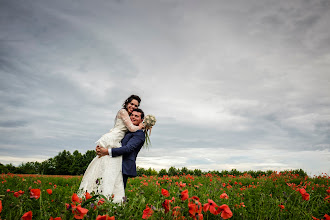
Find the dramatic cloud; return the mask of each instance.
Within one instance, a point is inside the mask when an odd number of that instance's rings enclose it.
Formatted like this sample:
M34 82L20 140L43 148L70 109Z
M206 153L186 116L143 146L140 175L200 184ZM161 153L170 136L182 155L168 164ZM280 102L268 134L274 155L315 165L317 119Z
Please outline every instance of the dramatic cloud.
M148 113L156 115L157 122L152 135L152 149L141 151L137 165L159 169L171 166L203 169L278 170L303 168L310 173L330 172L330 53L330 31L328 27L330 16L330 2L326 0L310 1L303 0L285 1L199 1L195 0L173 1L76 1L22 0L12 1L0 0L0 153L0 162L18 164L29 161L40 161L56 155L63 150L84 152L94 148L94 142L112 127L115 116L125 98L131 94L139 94L142 99L141 107Z

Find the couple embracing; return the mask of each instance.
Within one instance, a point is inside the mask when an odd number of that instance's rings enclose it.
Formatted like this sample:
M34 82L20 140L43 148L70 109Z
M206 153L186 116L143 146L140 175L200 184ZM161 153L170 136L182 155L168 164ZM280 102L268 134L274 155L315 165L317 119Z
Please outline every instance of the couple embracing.
M136 168L136 158L145 141L145 136L143 120L144 118L144 113L139 107L141 100L137 95L132 95L126 99L123 105L123 108L119 110L116 116L114 127L107 133L102 136L96 143L97 144L96 151L97 155L89 165L85 172L78 191L78 196L83 197L86 192L93 194L102 194L108 198L112 198L114 203L118 203L122 202L125 195L125 189L128 177L134 177L137 175Z

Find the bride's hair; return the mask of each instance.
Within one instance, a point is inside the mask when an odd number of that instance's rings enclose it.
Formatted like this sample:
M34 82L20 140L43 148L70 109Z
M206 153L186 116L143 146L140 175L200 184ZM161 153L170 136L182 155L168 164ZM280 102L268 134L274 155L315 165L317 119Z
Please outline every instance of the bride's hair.
M134 101L134 99L138 101L138 102L140 106L141 100L142 99L138 96L136 95L131 95L131 96L127 98L123 104L123 108L127 110L126 108L128 103L130 103L133 99Z

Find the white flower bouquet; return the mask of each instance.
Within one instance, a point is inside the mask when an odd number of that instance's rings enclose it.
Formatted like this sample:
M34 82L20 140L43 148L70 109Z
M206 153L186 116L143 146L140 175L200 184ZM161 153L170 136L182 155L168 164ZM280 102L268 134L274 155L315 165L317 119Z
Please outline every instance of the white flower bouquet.
M149 146L147 145L151 145L150 139L151 131L152 127L155 125L156 121L156 120L155 116L151 115L146 115L143 122L145 129L145 141L144 146L147 147ZM149 135L148 133L149 131Z

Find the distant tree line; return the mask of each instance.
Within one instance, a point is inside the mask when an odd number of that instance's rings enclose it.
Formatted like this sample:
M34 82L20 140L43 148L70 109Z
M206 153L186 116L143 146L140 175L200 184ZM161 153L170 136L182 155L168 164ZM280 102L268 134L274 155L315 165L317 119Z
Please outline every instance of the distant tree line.
M31 162L23 163L16 167L11 164L4 165L0 163L0 173L28 174L34 174L55 175L80 175L84 173L92 159L95 158L96 154L94 150L90 150L83 154L76 150L72 154L68 151L64 150L54 157L46 160L42 162Z
M89 164L96 156L95 150L90 150L83 154L76 150L72 154L68 151L64 150L54 157L49 159L42 162L31 162L23 163L16 167L11 164L4 165L0 163L0 173L27 174L59 175L83 175ZM168 170L164 169L157 171L152 168L146 169L141 167L137 167L137 175L140 176L146 175L147 176L163 176L188 175L201 176L202 174L211 173L220 176L220 177L229 175L233 175L237 176L245 174L251 175L253 178L264 175L266 176L271 175L274 171L270 170L266 171L256 170L258 171L246 171L242 172L235 169L229 171L225 170L219 171L202 171L198 169L191 170L185 167L180 169L172 166ZM307 173L301 169L295 170L286 171L294 174L299 174L299 176L307 176Z

